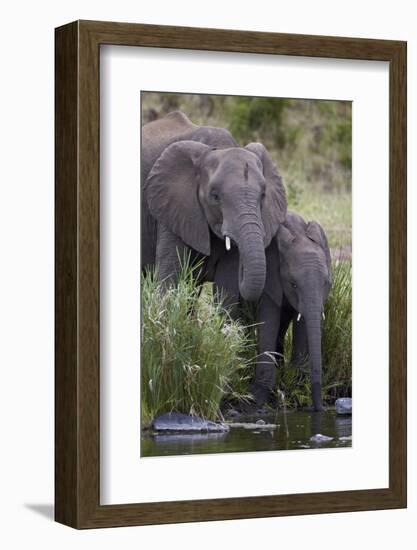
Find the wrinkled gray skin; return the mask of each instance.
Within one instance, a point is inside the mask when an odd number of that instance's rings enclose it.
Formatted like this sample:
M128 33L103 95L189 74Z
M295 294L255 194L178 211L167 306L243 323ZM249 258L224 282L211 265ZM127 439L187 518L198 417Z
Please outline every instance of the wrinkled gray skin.
M294 213L288 212L285 223L280 226L276 238L279 250L281 283L283 287L284 295L281 311L281 316L277 347L277 353L283 353L285 335L292 320L293 326L293 345L292 362L299 365L308 358L311 367L313 405L315 410L323 410L321 391L322 363L321 344L321 321L324 314L324 305L331 287L332 278L331 271L331 258L326 236L321 226L315 221L306 223L302 217Z
M142 267L157 265L159 279L175 281L179 266L178 256L183 257L185 251L191 251L192 259L203 258L203 267L200 281L214 281L218 290L227 294L230 304L240 295L251 302L259 299L265 287L266 273L266 257L265 248L269 247L286 212L285 192L281 179L263 144L253 143L241 149L226 129L194 125L183 113L174 112L161 119L145 125L142 129L142 179L143 189L142 212ZM232 248L227 252L225 245L225 237L231 238ZM237 258L238 269L232 266Z

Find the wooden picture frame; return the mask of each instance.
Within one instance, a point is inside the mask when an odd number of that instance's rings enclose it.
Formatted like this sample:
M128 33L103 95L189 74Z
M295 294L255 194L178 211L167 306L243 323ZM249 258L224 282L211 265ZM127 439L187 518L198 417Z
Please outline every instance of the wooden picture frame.
M86 21L78 21L55 29L56 51L56 142L56 255L55 412L55 521L77 528L89 528L279 516L399 508L406 507L406 42L331 37ZM389 149L389 226L390 230L389 249L389 488L377 489L253 497L114 505L100 505L99 490L100 485L99 448L100 444L99 265L99 66L100 46L105 44L331 58L384 61L389 62L390 108Z

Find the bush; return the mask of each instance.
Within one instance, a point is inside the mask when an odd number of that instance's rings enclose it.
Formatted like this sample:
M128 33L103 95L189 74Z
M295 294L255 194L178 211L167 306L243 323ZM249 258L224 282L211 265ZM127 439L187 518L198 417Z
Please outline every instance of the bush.
M289 104L289 100L285 99L246 97L229 97L226 104L230 131L239 142L244 143L260 139L259 135L267 136L276 147L283 147L285 140L285 134L282 128L282 114L285 107Z
M180 272L178 286L165 289L157 282L154 271L142 276L141 407L142 426L147 426L157 414L172 411L194 414L212 420L221 419L220 403L226 394L235 397L233 388L240 385L239 375L247 366L251 348L245 329L240 322L232 320L227 311L213 300L211 287L204 286L203 291L195 284L193 274L197 270L186 262Z

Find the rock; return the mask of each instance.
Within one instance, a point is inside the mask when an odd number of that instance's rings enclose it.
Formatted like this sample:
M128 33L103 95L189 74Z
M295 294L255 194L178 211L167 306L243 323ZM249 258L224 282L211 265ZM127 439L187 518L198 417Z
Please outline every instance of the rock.
M199 417L175 412L163 414L153 419L152 428L155 432L203 432L225 432L229 430L229 426L226 424L218 423L206 420Z
M256 421L256 424L259 425L264 425L267 423L262 419L260 419Z
M335 405L337 414L352 414L352 398L340 398L336 400Z
M314 443L323 443L332 441L335 438L324 435L318 433L310 437L310 441Z

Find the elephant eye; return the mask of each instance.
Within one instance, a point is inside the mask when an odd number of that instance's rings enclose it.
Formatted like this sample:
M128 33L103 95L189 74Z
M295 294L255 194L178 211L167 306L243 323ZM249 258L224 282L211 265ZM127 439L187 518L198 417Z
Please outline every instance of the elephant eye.
M297 284L295 282L291 282L291 284L292 288L296 289L297 288Z
M218 194L219 193L213 192L212 191L211 195L210 195L213 201L218 202L220 201L220 198Z

